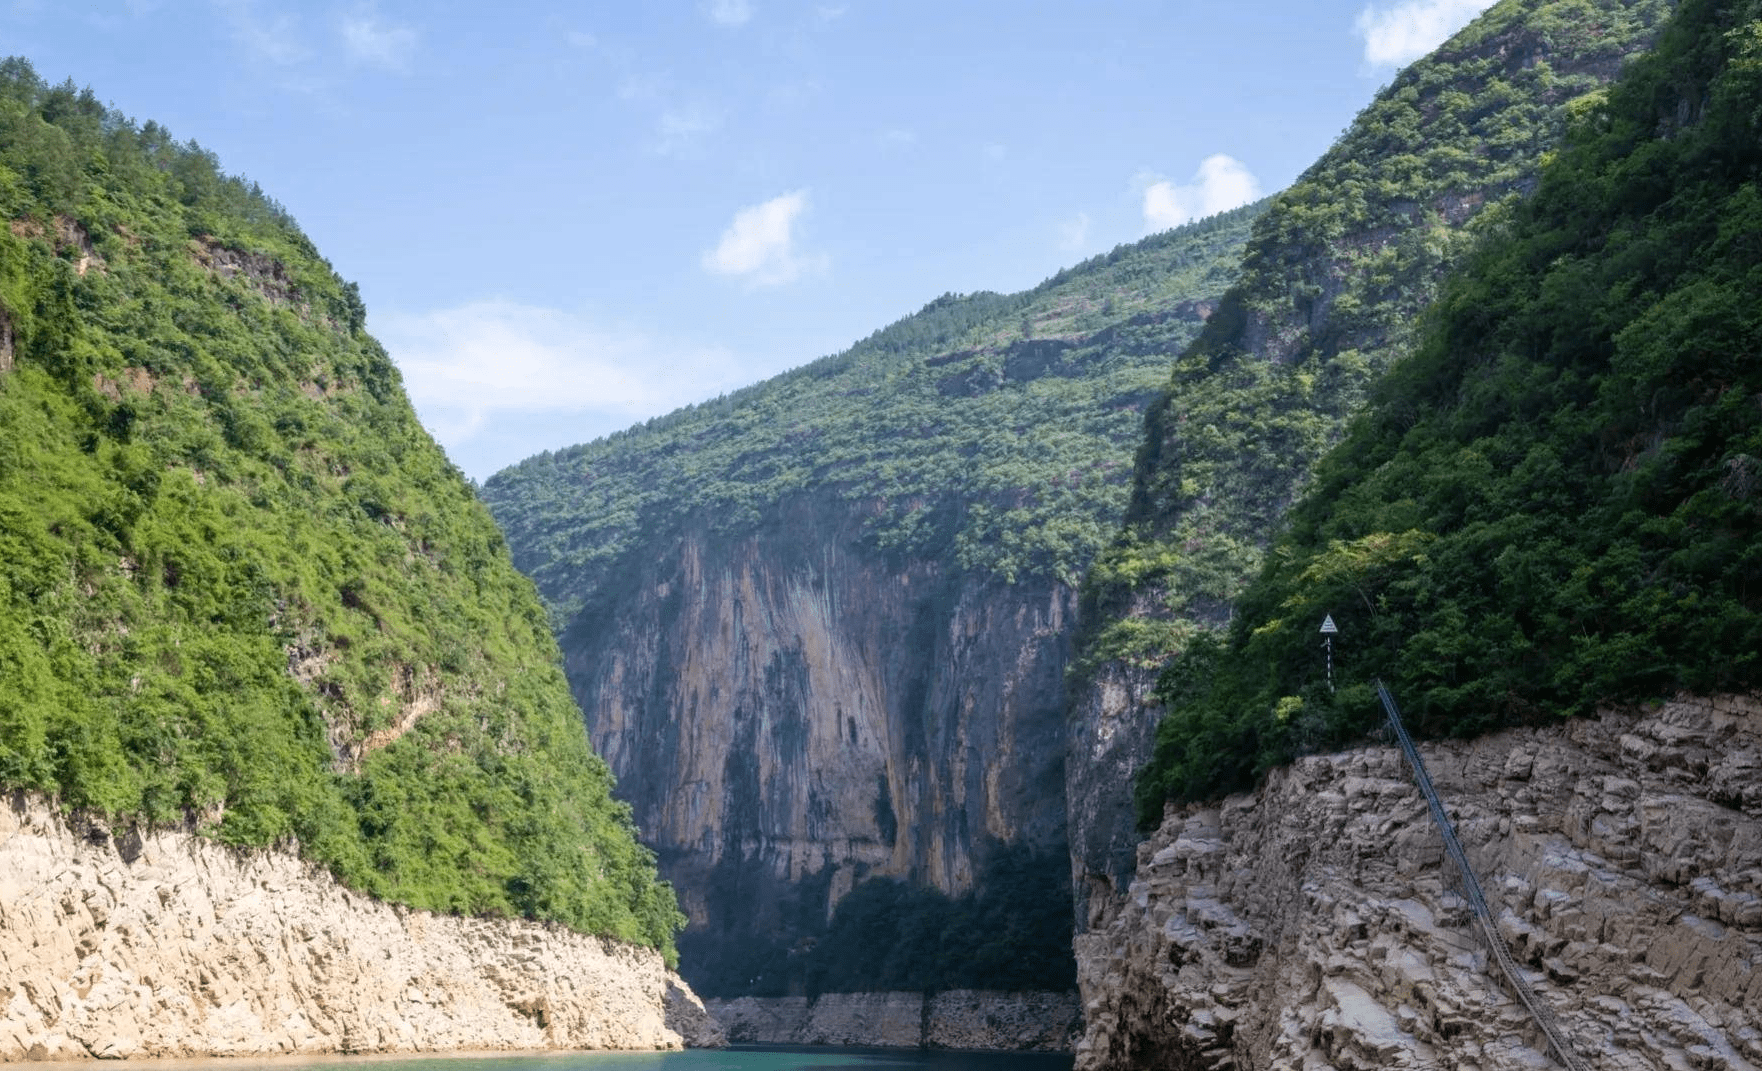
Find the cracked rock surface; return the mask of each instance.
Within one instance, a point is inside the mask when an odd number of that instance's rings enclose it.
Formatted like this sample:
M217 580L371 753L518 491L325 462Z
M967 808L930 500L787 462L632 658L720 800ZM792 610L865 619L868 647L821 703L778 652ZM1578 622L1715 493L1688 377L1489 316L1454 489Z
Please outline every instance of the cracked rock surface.
M113 832L90 822L73 824L42 801L17 793L0 805L0 1060L120 1057L572 1048L640 1049L679 1048L683 1040L714 1044L718 1028L657 953L532 922L451 917L397 907L354 894L291 854L236 850L180 832Z
M1271 774L1259 790L1214 804L1170 807L1159 830L1138 848L1136 875L1123 897L1093 897L1076 947L1086 1023L1077 1068L1236 1069L1551 1068L1542 1037L1490 962L1466 899L1399 751L1389 746L1306 758ZM1515 959L1592 1069L1762 1069L1762 702L1744 697L1684 698L1644 711L1610 711L1561 725L1420 746Z

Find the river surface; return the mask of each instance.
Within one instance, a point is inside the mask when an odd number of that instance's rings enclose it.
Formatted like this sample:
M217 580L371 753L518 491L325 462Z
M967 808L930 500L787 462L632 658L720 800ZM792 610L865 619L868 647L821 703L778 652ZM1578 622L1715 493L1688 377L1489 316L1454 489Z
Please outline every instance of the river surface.
M443 1054L413 1057L407 1055L294 1057L140 1061L142 1066L156 1071L343 1071L358 1068L362 1071L1072 1071L1072 1054L973 1052L939 1050L764 1046L733 1046L726 1049L695 1049L671 1052L584 1052L528 1054ZM59 1062L35 1065L43 1069L74 1068L91 1071L93 1063L66 1064Z

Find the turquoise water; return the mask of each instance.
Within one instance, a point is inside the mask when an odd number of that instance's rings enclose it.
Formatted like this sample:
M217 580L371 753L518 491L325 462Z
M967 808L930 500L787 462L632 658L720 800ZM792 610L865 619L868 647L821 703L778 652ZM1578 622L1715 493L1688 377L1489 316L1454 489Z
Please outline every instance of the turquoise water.
M1072 1071L1073 1057L1069 1054L1023 1053L973 1053L936 1050L737 1046L719 1050L697 1049L675 1052L622 1053L618 1052L407 1056L234 1058L196 1061L142 1061L156 1071L325 1071L589 1071L859 1071ZM91 1063L80 1063L79 1068L90 1071Z
M721 1050L692 1049L681 1052L548 1054L527 1056L449 1059L443 1067L433 1060L375 1061L371 1071L499 1071L1061 1071L1072 1071L1073 1057L1068 1054L965 1053L936 1050L737 1046Z

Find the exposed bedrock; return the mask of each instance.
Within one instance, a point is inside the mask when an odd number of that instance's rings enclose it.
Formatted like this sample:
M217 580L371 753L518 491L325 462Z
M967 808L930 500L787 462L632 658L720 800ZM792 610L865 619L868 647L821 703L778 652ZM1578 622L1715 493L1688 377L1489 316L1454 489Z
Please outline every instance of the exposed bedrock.
M74 1058L553 1049L650 1049L721 1043L719 1028L656 952L532 922L451 917L384 904L349 891L295 856L271 851L238 851L186 833L115 830L87 821L72 823L41 801L17 794L0 804L0 1061Z
M758 533L733 539L698 529L644 559L562 636L566 665L596 749L605 756L693 923L681 939L682 969L703 990L733 996L759 971L820 931L838 900L865 877L893 876L958 896L975 886L990 844L1064 854L1064 676L1075 592L1052 580L1003 581L962 574L952 555L903 559L863 542L864 507L828 492L795 497Z
M1197 1068L1523 1068L1548 1066L1540 1034L1494 972L1425 806L1397 750L1389 746L1307 758L1271 774L1259 790L1214 804L1170 807L1159 830L1138 848L1136 875L1124 896L1091 899L1089 926L1076 943L1086 1022L1078 1068ZM1427 743L1422 750L1516 960L1591 1068L1752 1069L1762 1063L1762 703L1743 698L1684 699L1641 712L1608 712L1552 728L1503 732L1474 741Z

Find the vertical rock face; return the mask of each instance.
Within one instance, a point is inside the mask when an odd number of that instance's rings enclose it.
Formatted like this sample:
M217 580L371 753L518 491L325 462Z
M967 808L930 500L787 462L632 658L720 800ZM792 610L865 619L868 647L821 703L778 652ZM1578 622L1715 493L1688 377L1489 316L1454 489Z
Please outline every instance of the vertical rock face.
M76 828L45 804L17 794L0 809L0 1059L26 1059L563 1048L657 1049L718 1042L718 1029L691 992L666 970L659 953L534 922L449 917L393 906L354 894L294 856L268 851L242 852L182 833L120 833L90 824Z
M1087 1032L1077 1055L1079 1068L1511 1068L1548 1066L1541 1037L1490 963L1423 801L1392 747L1306 758L1272 774L1260 791L1211 805L1171 808L1158 832L1139 848L1136 880L1076 941ZM1762 702L1725 698L1682 700L1645 713L1611 712L1556 728L1504 732L1475 741L1423 745L1422 750L1515 959L1591 1067L1752 1069L1762 1059Z
M864 877L897 876L956 895L972 887L986 843L999 842L1063 851L1063 671L1068 658L1073 589L1052 581L1012 584L962 575L939 559L888 560L856 539L863 518L833 496L803 495L786 502L766 530L736 539L689 532L624 580L605 617L589 611L563 639L567 669L595 746L611 765L647 842L655 847L693 922L681 945L685 963L711 991L737 992L762 963L821 929L834 903Z
M1138 770L1152 750L1159 709L1150 703L1158 672L1121 661L1106 663L1073 691L1067 778L1067 824L1078 930L1089 925L1092 898L1096 909L1126 886L1134 869L1139 840L1130 788Z

